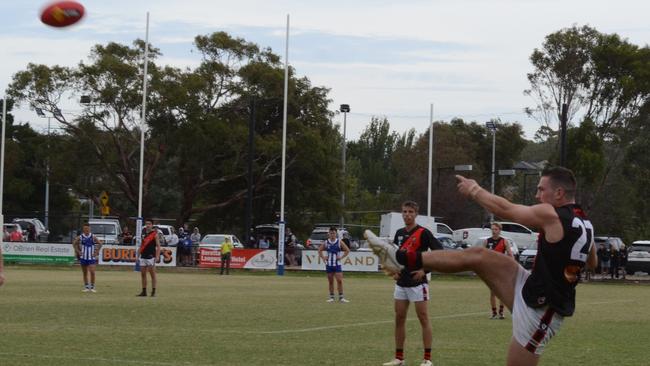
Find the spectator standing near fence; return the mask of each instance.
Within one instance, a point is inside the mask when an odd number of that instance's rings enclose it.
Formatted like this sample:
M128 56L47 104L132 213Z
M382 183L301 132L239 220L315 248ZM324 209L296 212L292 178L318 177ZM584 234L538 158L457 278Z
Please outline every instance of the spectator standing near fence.
M144 297L147 296L147 273L150 274L152 286L151 296L154 297L156 292L157 284L157 279L155 267L156 261L160 256L160 245L159 232L153 225L152 219L145 220L145 225L142 242L139 251L139 261L141 278L142 292L136 296Z
M609 273L610 269L610 264L611 250L601 243L599 248L597 252L597 254L601 267L601 277L605 276Z
M133 235L130 231L128 226L124 226L122 234L122 240L121 240L123 245L132 245L133 243Z
M78 236L74 239L72 244L77 258L79 259L83 275L84 287L83 292L96 292L95 286L97 257L102 244L101 240L92 234L88 223L84 223L82 229L82 234Z
M13 230L10 234L9 241L14 242L19 242L23 241L23 236L19 229L18 231L17 229L15 230Z
M198 249L201 238L201 235L198 227L194 227L193 232L190 237L191 243L190 247L188 251L187 255L189 259L190 265L194 265L196 256L195 254Z
M296 257L295 252L296 254L296 237L292 233L291 229L287 227L285 231L285 256L290 266L296 266L297 264Z

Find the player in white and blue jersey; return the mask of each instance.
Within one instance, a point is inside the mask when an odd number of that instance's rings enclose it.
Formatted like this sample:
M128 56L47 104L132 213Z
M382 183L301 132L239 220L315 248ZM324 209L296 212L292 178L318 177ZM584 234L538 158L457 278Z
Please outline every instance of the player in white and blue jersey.
M329 227L328 238L319 248L319 257L327 264L325 265L329 286L329 298L326 302L334 302L334 278L336 278L339 302L345 303L350 302L344 298L342 281L343 277L341 264L341 260L348 256L350 251L347 245L337 237L337 229L334 227ZM342 251L344 255L340 255Z
M76 255L79 260L82 270L84 282L84 287L83 292L96 292L95 285L95 272L97 263L97 259L102 243L100 239L93 235L90 231L90 226L88 223L84 223L82 230L82 234L75 238L72 244Z

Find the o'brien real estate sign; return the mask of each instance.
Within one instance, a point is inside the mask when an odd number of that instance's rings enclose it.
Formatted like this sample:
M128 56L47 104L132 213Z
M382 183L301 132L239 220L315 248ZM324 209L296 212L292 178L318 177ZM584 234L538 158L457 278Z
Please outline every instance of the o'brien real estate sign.
M2 249L5 261L9 262L30 263L65 264L73 264L75 260L74 250L71 244L36 243L16 242L3 242Z

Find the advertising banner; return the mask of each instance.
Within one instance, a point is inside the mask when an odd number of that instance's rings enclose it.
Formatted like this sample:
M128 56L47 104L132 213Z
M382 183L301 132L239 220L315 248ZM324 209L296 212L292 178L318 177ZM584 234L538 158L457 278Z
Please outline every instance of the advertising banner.
M378 258L372 252L366 251L352 251L348 256L341 261L343 271L375 272L377 272L379 263ZM318 251L312 250L302 250L302 261L301 270L318 270L325 271L325 262L318 255Z
M105 245L101 247L99 259L99 265L127 265L134 266L136 258L136 246L109 245ZM176 266L176 247L161 247L160 257L156 263L157 266L168 267L172 267Z
M263 269L276 269L276 250L254 249L233 249L231 257L231 261L230 268ZM204 268L221 268L221 257L220 250L205 248L200 248L199 255L199 267Z
M2 246L3 257L6 262L25 263L65 264L73 264L75 260L74 250L71 244L47 243L8 242L4 242Z

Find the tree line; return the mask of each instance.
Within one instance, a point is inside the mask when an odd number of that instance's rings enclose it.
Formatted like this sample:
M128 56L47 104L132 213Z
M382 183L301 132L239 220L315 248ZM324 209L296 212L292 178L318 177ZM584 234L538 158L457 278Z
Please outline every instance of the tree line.
M197 36L193 44L200 61L196 67L180 68L157 64L160 51L150 45L146 123L143 210L146 217L173 218L176 224L192 221L206 231L247 232L246 224L277 222L280 200L282 112L284 72L279 56L270 50L223 32ZM644 149L650 139L647 124L650 86L650 51L612 34L605 34L587 26L573 26L548 35L541 47L532 51L528 93L534 105L525 110L541 124L534 140L526 140L519 122L496 120L496 169L512 169L519 161L558 163L558 121L561 104L569 105L567 166L575 171L581 187L577 197L589 211L599 234L624 236L628 241L650 237L650 211L639 197L650 197L650 159ZM109 191L112 213L126 222L137 214L144 41L137 40L131 45L112 43L92 47L87 60L74 67L30 64L15 74L9 89L9 112L16 103L43 110L59 126L53 134L38 133L28 124L15 124L9 113L7 136L5 210L8 217L42 212L46 166L50 165L50 225L54 232L66 230L65 216L81 209L78 198L86 198L98 205L100 192ZM429 133L434 136L432 214L455 228L480 225L488 216L481 208L455 194L454 165L473 165L469 176L490 187L492 137L483 122L458 119L434 122L432 131L395 132L386 118L372 117L358 140L347 142L346 175L342 175L341 151L342 135L334 123L327 88L316 86L290 68L287 132L286 222L301 237L306 237L315 222L337 222L342 213L347 223L360 227L378 225L380 213L398 209L405 198L419 202L425 215L427 196ZM518 170L516 176L497 176L496 191L516 202L532 204L537 180L533 170ZM59 113L63 99L79 100L84 96L80 114ZM246 201L251 191L252 208L249 221ZM340 197L344 189L347 200L342 208Z

